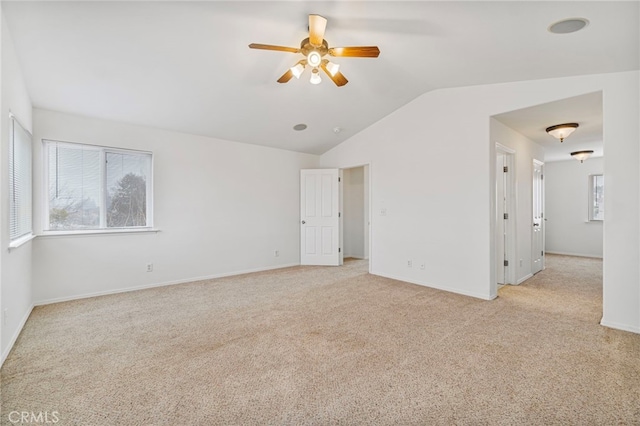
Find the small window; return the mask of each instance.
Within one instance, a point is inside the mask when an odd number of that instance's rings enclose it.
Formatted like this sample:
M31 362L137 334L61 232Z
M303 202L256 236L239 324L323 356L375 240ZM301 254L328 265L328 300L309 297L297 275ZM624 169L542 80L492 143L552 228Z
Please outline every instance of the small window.
M152 153L96 146L44 140L46 159L48 192L45 231L73 231L142 228L151 227L151 201Z
M604 176L600 174L589 176L589 221L600 221L604 220Z
M10 212L9 227L10 243L32 234L32 144L31 135L18 122L11 114L10 118L11 134L9 146L9 204Z

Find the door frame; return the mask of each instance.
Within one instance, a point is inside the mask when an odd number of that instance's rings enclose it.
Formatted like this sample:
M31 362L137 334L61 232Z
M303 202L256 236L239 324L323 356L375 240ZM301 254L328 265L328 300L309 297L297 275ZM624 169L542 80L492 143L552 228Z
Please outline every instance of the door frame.
M541 210L540 231L542 235L541 242L541 246L540 271L533 272L533 267L535 263L535 253L538 253L535 249L535 239L533 226L531 226L531 262L532 268L531 272L533 275L545 269L545 256L546 252L545 249L546 229L545 224L546 218L544 214L545 212L545 193L544 170L545 162L533 158L531 173L533 184L535 184L535 172L536 166L540 166L541 182L541 186L539 195L541 206ZM534 198L535 196L535 192L532 187L532 206L534 206L536 201ZM533 208L531 214L531 222L533 225Z
M504 278L505 284L518 285L517 272L519 263L517 260L517 223L518 219L517 210L517 186L515 162L516 151L499 143L495 143L495 159L500 154L504 155L509 172L505 181L505 194L507 194L506 200L505 211L509 218L505 227L506 236L505 241L505 260L509 260L509 267L506 269ZM500 220L497 216L497 208L498 198L496 193L496 216L495 220ZM496 258L495 268L500 260ZM494 191L497 192L497 181Z
M368 194L364 194L367 196L368 219L369 217L368 225L368 230L364 231L368 233L368 272L372 274L374 262L373 247L373 235L374 217L372 208L373 204L372 162L363 163L352 165L346 165L339 168L341 175L343 170L361 167L365 168L364 173L368 186ZM343 187L341 184L340 189L340 193L341 213L343 210L342 208L343 204ZM344 230L344 226L340 226L340 238L341 244L344 240L343 235ZM342 220L344 215L340 215Z

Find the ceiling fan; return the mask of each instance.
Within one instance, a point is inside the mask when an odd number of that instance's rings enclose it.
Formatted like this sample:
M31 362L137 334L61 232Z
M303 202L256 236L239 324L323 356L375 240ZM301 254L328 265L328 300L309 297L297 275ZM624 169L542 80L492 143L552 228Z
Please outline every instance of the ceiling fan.
M375 58L379 56L380 51L377 46L336 47L330 48L324 37L327 19L319 15L309 14L309 37L301 41L299 48L271 45L253 43L248 46L253 49L261 49L303 54L305 58L288 70L276 81L280 83L286 83L293 77L299 78L306 66L310 66L312 70L311 83L316 84L320 83L319 69L322 69L337 86L343 86L349 82L339 70L339 65L323 57L327 54L334 57L364 57Z

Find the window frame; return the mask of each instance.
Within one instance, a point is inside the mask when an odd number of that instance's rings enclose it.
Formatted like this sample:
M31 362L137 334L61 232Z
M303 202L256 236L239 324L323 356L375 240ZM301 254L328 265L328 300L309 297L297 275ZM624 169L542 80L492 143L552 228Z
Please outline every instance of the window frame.
M33 225L33 138L32 133L24 127L14 114L9 112L10 128L10 138L8 150L8 167L9 201L8 205L9 209L9 248L16 248L34 238ZM17 221L17 211L18 207L15 202L16 172L16 165L14 156L16 152L16 124L25 133L28 135L28 144L27 148L29 158L27 162L28 168L26 175L28 178L26 185L27 191L26 195L29 202L30 217L28 226L29 230L17 235L12 235L14 221Z
M588 222L604 222L604 212L602 212L602 218L596 218L595 211L595 194L594 194L596 187L595 181L597 177L602 177L603 181L602 199L604 200L604 173L594 173L588 175Z
M154 221L154 201L153 192L154 170L154 155L152 151L139 150L86 143L71 142L42 138L43 182L43 207L42 236L70 235L105 234L114 234L148 232L157 232L153 225ZM49 176L49 157L48 146L53 143L74 147L80 147L100 151L100 168L99 172L100 178L100 227L79 229L49 229L50 223ZM107 171L105 164L107 154L130 154L148 155L150 158L149 177L146 190L146 226L106 227L106 201L107 197L106 176Z

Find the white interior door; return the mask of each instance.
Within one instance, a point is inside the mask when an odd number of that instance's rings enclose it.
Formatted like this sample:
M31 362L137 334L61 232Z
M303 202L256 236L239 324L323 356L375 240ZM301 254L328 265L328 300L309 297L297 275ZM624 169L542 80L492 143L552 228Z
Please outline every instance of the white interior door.
M533 213L532 236L532 273L534 274L540 271L544 268L544 195L543 172L543 163L534 160L533 167Z
M300 199L301 205L301 265L326 265L337 266L341 264L340 231L340 173L338 169L306 169L301 171L301 195Z

